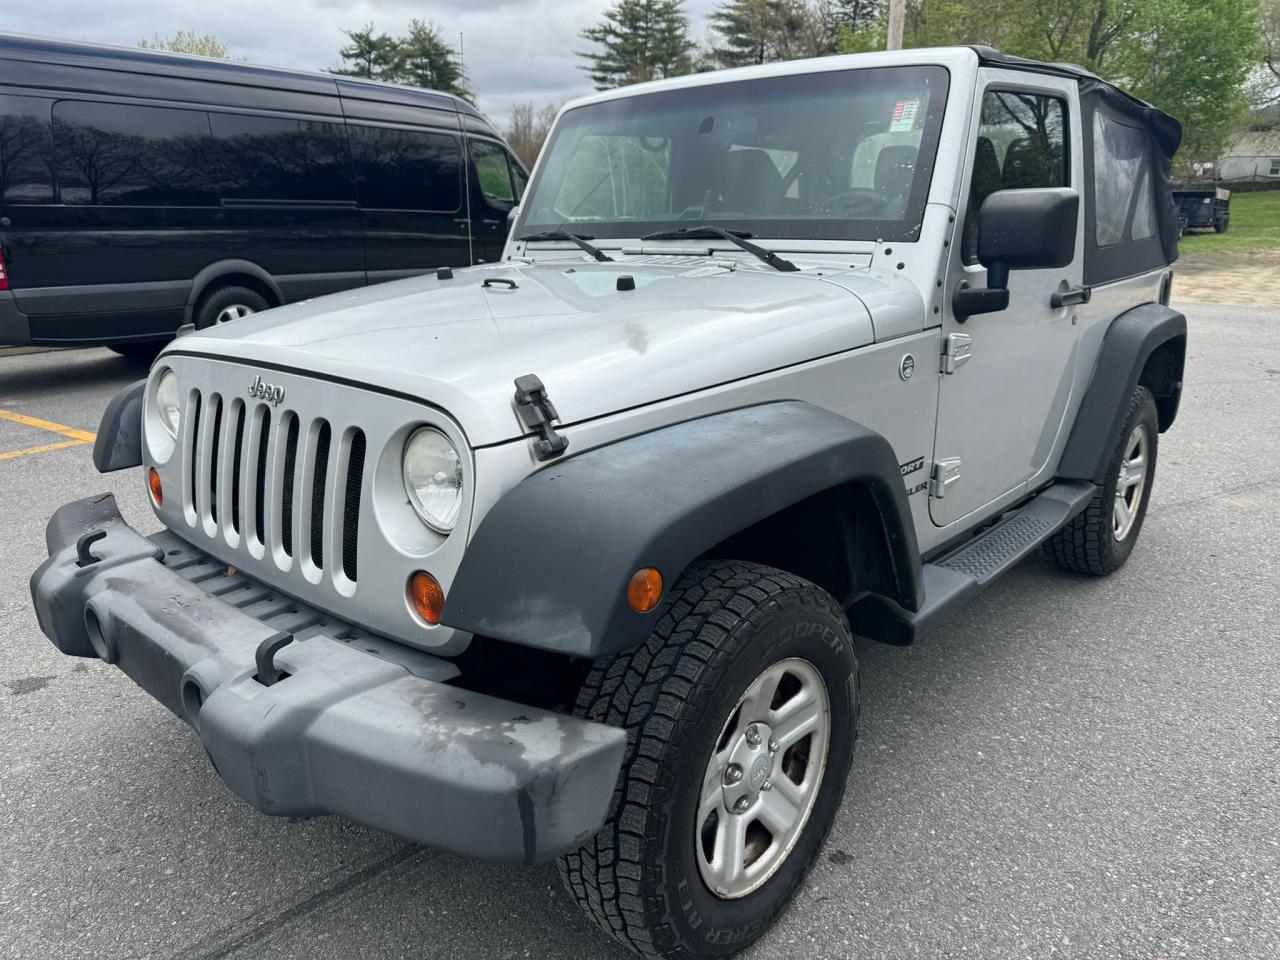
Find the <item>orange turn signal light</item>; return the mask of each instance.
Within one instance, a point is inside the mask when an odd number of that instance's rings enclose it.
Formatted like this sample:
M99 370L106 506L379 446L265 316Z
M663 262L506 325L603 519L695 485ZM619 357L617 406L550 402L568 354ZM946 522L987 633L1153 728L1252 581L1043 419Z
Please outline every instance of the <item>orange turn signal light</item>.
M157 470L152 466L148 472L148 485L151 497L155 505L158 507L162 506L164 500L162 483Z
M439 624L445 602L444 590L434 576L424 571L418 571L413 574L409 582L409 598L414 609L425 622L432 625Z
M633 574L627 588L627 598L630 605L636 612L647 613L656 607L661 598L663 589L663 581L660 572L653 568L642 568Z

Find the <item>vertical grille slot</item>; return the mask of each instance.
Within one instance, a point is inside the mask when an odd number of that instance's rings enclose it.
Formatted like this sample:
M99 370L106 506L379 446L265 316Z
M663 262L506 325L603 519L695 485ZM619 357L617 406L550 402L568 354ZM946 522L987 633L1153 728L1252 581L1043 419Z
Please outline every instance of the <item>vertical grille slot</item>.
M345 492L343 505L342 566L345 576L354 583L357 579L360 505L366 446L366 440L363 431L356 429L351 437L346 474Z
M270 494L266 488L266 479L268 462L271 418L270 409L265 406L260 406L259 411L261 425L258 440L254 488L254 524L252 529L253 535L259 543L266 543L266 534L265 509L266 499Z
M202 398L201 394L197 392L193 394L190 418L190 444L188 452L188 465L187 492L192 510L188 517L198 515L199 504L200 448L200 433Z
M324 517L324 506L331 434L329 422L321 420L316 439L316 448L312 481L310 536L311 562L319 569L323 569Z
M236 534L241 534L241 504L242 482L241 472L242 468L244 437L246 422L246 409L243 403L236 403L234 442L232 457L231 490L231 525Z
M222 425L222 401L220 396L215 395L211 398L212 410L212 438L209 448L209 462L207 466L210 515L215 525L218 521L218 506L217 502L218 482L218 476L220 464L220 448Z
M299 422L296 415L290 415L286 436L286 443L283 478L281 521L281 540L284 553L293 558L293 534L295 474L299 433Z

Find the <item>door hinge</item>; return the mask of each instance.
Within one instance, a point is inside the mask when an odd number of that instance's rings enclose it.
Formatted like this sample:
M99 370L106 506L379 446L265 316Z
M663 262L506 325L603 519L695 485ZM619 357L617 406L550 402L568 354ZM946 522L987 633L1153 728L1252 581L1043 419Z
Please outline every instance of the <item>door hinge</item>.
M961 478L961 460L957 458L935 460L930 483L930 496L939 499L944 498L949 487Z
M515 379L515 405L519 416L526 427L537 432L540 437L533 444L534 455L540 461L549 459L563 452L569 445L569 439L557 433L552 423L559 415L549 398L545 387L538 376L530 374Z
M951 333L946 338L943 345L942 368L944 374L953 374L956 370L970 359L972 337L966 334L958 333Z

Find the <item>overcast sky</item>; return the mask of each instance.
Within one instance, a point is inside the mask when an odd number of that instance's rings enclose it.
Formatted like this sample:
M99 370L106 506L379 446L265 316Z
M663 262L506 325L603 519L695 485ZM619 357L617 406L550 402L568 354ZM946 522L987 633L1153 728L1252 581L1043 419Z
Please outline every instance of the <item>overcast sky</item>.
M302 0L38 0L5 3L0 29L24 33L129 45L158 32L166 37L181 29L213 34L229 44L233 54L260 64L323 70L339 63L337 51L346 41L341 31L372 22L379 31L398 32L414 17L436 21L454 43L463 34L466 69L482 109L496 122L505 123L511 102L526 99L557 102L590 91L590 84L572 53L585 47L578 35L583 28L596 22L611 0ZM704 39L706 14L715 4L715 0L687 0L695 39Z

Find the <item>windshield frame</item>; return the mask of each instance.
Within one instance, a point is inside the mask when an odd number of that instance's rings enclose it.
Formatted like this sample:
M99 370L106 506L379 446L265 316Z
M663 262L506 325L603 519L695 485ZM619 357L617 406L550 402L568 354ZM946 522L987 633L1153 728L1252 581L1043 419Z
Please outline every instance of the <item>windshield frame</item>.
M567 108L556 123L540 157L525 193L512 237L564 228L590 232L596 241L636 239L646 234L684 227L694 228L709 223L745 233L756 241L833 242L918 241L934 173L943 124L951 92L951 71L945 64L934 62L849 67L726 80L623 95L602 100L592 100ZM702 98L728 86L740 88L735 93L750 99L750 87L773 87L779 84L820 85L823 93L858 74L857 83L891 82L904 72L916 72L930 87L911 191L902 220L837 218L759 219L740 218L724 219L682 219L676 216L651 220L566 220L554 223L532 222L529 202L547 176L549 159L575 112L615 108L620 103L653 98L676 105L694 95Z

